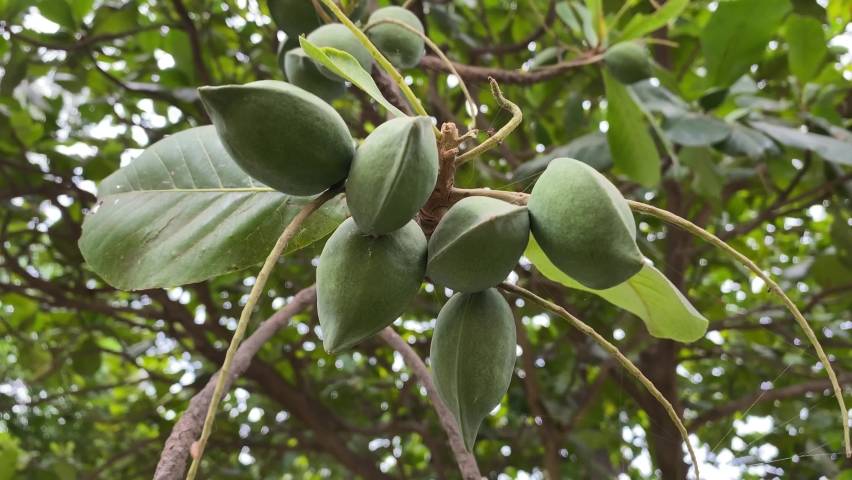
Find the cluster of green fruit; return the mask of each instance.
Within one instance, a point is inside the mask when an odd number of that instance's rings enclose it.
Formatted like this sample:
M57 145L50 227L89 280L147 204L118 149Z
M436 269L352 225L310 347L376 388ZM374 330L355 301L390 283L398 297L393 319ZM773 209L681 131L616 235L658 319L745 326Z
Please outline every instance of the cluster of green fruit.
M515 321L509 304L495 288L508 277L526 248L531 233L552 262L565 273L590 288L607 289L623 282L641 270L643 259L635 242L635 227L631 211L617 189L600 173L580 161L565 158L553 160L534 186L527 206L515 205L494 198L478 196L465 198L453 205L441 219L428 241L414 217L430 198L438 179L439 153L430 117L400 117L379 125L357 148L341 116L319 97L290 83L266 80L240 86L202 87L199 94L227 151L246 173L282 193L304 196L318 194L346 180L346 196L351 216L338 227L324 246L317 270L318 315L322 330L325 351L339 353L371 337L397 320L419 292L425 277L456 292L440 311L434 331L430 356L436 388L458 422L467 448L471 450L481 423L508 390L516 355Z
M303 34L310 43L318 47L329 47L346 52L353 56L365 71L371 71L372 56L355 35L345 26L339 23L322 24L311 0L269 0L269 7L278 27L288 35L288 41L280 43L278 55L280 67L289 82L331 103L346 93L345 80L309 57L294 39ZM424 52L424 40L407 29L393 24L377 24L366 32L369 39L394 67L402 69L411 68L417 65ZM391 6L376 10L367 18L368 23L389 19L400 21L423 33L424 27L415 14L401 7ZM360 0L349 15L354 20L360 20L366 12L367 0ZM333 18L332 12L326 12Z

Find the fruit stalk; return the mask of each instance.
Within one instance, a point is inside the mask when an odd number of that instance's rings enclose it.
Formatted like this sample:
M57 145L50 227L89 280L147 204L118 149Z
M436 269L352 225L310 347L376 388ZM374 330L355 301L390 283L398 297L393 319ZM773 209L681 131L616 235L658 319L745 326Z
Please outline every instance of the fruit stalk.
M470 107L469 111L474 127L476 123L476 110L477 106L472 97L460 74L458 73L453 64L446 56L440 48L427 36L404 22L395 19L385 18L368 23L363 29L365 33L375 26L385 23L390 23L399 26L420 37L435 53L438 57L442 59L452 73L458 78L459 84L465 96Z
M498 288L524 298L540 306L565 319L573 326L591 338L618 360L620 364L642 383L655 398L666 410L680 432L691 458L695 471L696 479L700 478L697 458L690 442L687 431L680 418L670 403L645 375L612 344L605 339L592 328L561 307L540 297L525 289L504 281Z
M334 186L309 203L304 206L283 232L265 261L241 313L240 319L225 357L216 386L205 420L201 436L197 443L198 449L185 480L193 480L197 473L206 443L211 433L215 417L235 354L243 337L253 310L278 259L305 220L327 202L343 191L343 186Z
M504 139L521 123L523 116L521 109L516 105L504 97L496 81L491 77L489 77L492 94L500 107L505 109L511 112L512 117L507 124L492 136L482 143L462 155L456 157L456 166L461 165L499 144Z
M389 73L403 92L419 115L430 117L415 95L406 83L401 75L379 51L366 36L362 31L357 28L354 24L336 4L331 0L321 0L358 39L377 61L379 65ZM433 126L436 136L440 136L439 130Z
M664 210L642 203L628 200L628 204L633 211L653 216L665 222L679 227L697 236L727 253L748 268L766 284L770 290L780 297L785 305L792 314L814 347L818 357L825 368L832 384L841 412L845 441L846 456L852 459L852 445L850 445L850 434L848 414L842 395L842 391L834 371L821 345L807 321L793 302L783 291L778 284L767 275L747 257L743 255L716 236L687 220Z

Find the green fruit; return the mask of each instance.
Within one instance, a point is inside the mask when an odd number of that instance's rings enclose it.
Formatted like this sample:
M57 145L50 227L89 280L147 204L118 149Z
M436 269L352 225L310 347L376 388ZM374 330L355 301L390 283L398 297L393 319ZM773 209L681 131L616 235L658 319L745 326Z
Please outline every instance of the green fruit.
M317 194L346 178L354 153L354 145L345 123L338 113L320 98L293 85L281 81L263 80L240 86L201 87L199 91L202 101L216 128L218 135L231 157L250 176L283 193L303 196Z
M313 60L306 54L302 48L296 48L281 55L279 52L279 62L289 82L321 98L330 103L346 94L346 86L344 82L330 79L321 74Z
M631 42L625 42L614 45L604 53L603 64L615 79L624 84L631 84L649 78L653 76L653 69L647 52L644 46Z
M268 5L271 16L278 28L286 33L289 38L296 38L303 34L308 34L323 25L323 20L317 13L311 0L269 0ZM346 12L352 12L347 15L354 20L361 19L369 4L369 0L351 0L347 2L336 2ZM322 5L324 10L330 17L334 18L334 14L326 6Z
M81 376L90 377L99 371L102 363L100 348L97 343L93 338L89 338L80 345L70 356L72 363L72 369Z
M635 243L636 231L631 210L617 188L603 176L591 167L574 159L560 158L552 161L534 186L528 204L532 233L544 252L556 267L575 280L587 287L600 290L613 287L626 281L642 269L643 257Z
M516 357L516 331L511 309L506 301L495 288L491 288L477 293L456 293L444 306L439 313L432 339L430 357L432 372L436 388L441 398L457 420L467 451L472 450L482 420L498 405L509 387Z
M362 45L360 41L344 24L335 23L321 26L309 34L306 38L310 43L317 47L329 47L346 52L353 56L364 70L369 73L372 67L372 56L368 50ZM335 73L323 66L317 63L318 69L323 75L332 80L343 81L343 79Z
M316 274L318 315L323 335L323 344L326 351L336 354L365 340L394 322L404 311L419 291L425 271L427 242L418 224L412 221L397 231L378 237L361 233L351 217L340 225L328 241L321 254Z
M465 198L454 205L440 221L429 241L428 248L427 275L438 283L459 292L476 292L497 285L506 279L523 253L529 240L530 226L527 208L510 204L497 199L476 196Z
M421 116L396 118L382 124L371 133L357 150L349 175L347 186L347 200L353 219L362 232L373 234L385 234L401 228L408 223L428 199L436 184L438 171L438 150L430 118Z
M424 52L424 40L412 32L400 26L391 24L380 24L368 30L367 35L370 40L388 60L395 67L403 69L417 66ZM414 28L421 33L424 33L424 27L415 14L408 10L397 6L391 6L376 10L369 18L368 23L387 18L400 21Z

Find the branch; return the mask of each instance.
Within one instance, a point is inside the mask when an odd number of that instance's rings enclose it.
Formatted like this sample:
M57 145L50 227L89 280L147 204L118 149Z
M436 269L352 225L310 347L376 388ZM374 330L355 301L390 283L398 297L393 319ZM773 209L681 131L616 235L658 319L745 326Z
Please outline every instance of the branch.
M762 271L756 264L723 241L709 232L682 218L664 210L643 203L627 200L628 204L633 211L650 215L689 232L725 252L745 266L765 282L769 289L781 298L807 336L829 376L841 411L847 457L852 459L852 445L850 445L850 436L848 414L837 377L821 345L807 321L792 301L783 291L778 284Z
M162 453L153 480L182 480L191 445L201 433L206 413L211 403L221 371L211 378L203 389L191 399L189 406L173 428ZM312 305L316 300L316 287L312 286L298 292L292 301L273 315L256 330L237 350L231 368L228 373L223 391L228 391L236 380L246 371L253 358L264 344L280 330L288 325L290 318Z
M391 327L387 327L379 332L379 336L403 357L404 361L422 383L439 417L441 424L449 438L450 445L455 455L464 480L478 480L482 478L474 455L467 451L455 420L452 414L443 402L438 393L431 375L425 364L411 347Z
M303 207L284 231L269 254L252 288L229 347L221 370L224 374L218 379L199 441L198 454L194 459L186 480L193 480L197 472L206 442L211 433L217 410L235 353L244 334L255 305L263 290L270 274L292 237L297 233L303 222L326 202L334 197L342 191L343 186L334 186Z
M555 78L572 69L596 63L602 60L603 54L588 53L543 69L530 73L514 70L506 70L498 68L488 67L468 66L455 62L451 62L463 80L468 82L483 83L488 82L490 77L504 84L522 85L526 86L546 81ZM427 54L421 58L420 66L447 74L446 67L442 59Z
M456 157L456 166L460 165L474 158L484 152L499 144L521 123L523 116L521 109L516 105L504 97L497 83L494 78L489 77L492 94L500 107L507 110L512 114L512 118L497 132L485 141L463 154Z
M525 289L504 281L498 288L526 299L565 319L573 326L591 338L603 348L616 358L622 366L641 382L656 400L664 407L672 421L678 428L690 455L695 470L696 478L700 478L698 461L689 439L687 431L678 415L670 403L646 376L613 345L600 335L591 327L572 315L565 309L540 297Z
M803 395L809 392L820 392L832 386L830 381L825 379L811 381L776 389L758 391L730 402L701 414L688 426L688 432L694 432L707 423L722 419L738 411L749 409L757 403L769 402ZM842 383L852 382L852 373L845 373L838 379Z
M190 38L190 43L193 54L193 61L197 71L207 86L213 84L210 74L205 65L203 59L203 54L200 43L197 30L182 0L173 0L172 2Z
M36 46L46 48L51 50L74 51L82 50L96 43L116 40L135 35L139 33L151 30L160 29L168 24L153 24L136 28L123 32L108 34L101 34L83 38L79 41L75 43L64 45L47 43L19 34L10 31L11 36L26 43Z

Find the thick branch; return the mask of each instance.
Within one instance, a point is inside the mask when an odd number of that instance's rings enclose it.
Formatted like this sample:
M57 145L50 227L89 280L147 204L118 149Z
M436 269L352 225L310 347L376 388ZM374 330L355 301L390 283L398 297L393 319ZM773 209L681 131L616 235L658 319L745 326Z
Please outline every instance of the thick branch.
M189 406L175 425L166 442L153 480L179 480L183 478L191 445L200 435L207 412L220 374L218 373L210 379L205 387L191 399ZM256 330L254 334L241 345L235 355L223 392L227 392L233 384L248 368L253 358L264 344L280 330L288 325L290 318L312 305L316 300L316 286L311 286L297 293L291 302L273 315Z
M422 383L439 417L441 424L449 438L450 445L455 455L464 480L480 480L482 477L473 454L467 451L455 420L452 414L440 398L432 378L425 364L416 353L390 326L378 333L380 337L402 356L404 361Z

